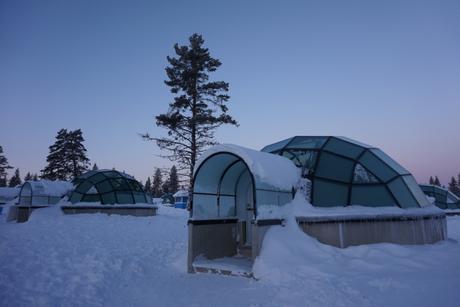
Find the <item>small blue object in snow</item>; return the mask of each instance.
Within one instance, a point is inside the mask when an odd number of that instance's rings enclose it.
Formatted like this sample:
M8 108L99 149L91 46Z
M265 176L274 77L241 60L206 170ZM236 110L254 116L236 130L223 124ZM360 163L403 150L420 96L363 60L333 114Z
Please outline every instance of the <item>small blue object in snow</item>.
M175 200L174 207L176 208L180 208L185 209L187 206L188 196L184 196L180 197L176 197L174 198Z

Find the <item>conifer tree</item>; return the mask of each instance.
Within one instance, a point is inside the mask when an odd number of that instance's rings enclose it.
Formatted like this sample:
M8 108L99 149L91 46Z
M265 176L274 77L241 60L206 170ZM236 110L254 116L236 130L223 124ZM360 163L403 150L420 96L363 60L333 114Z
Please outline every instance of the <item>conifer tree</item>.
M430 176L429 183L430 185L434 185L434 180L432 176Z
M77 129L77 130L69 132L66 144L66 158L68 165L68 174L67 179L72 179L80 175L84 172L89 169L89 160L86 156L86 149L83 144L84 140L81 129Z
M14 174L10 179L9 183L9 187L15 187L22 184L22 181L20 175L19 170L17 167Z
M170 192L173 193L177 192L179 188L179 180L176 167L173 165L170 170L169 175L168 181L169 189Z
M38 178L38 174L34 174L32 180L33 181L38 181L39 179Z
M217 59L211 57L208 49L203 46L204 40L200 34L193 34L189 39L189 45L179 46L178 43L174 46L176 57L167 57L170 66L166 67L166 72L168 79L164 82L175 96L173 101L169 103L169 109L167 113L156 116L156 126L166 128L168 132L167 137L151 137L147 134L143 135L145 139L154 140L160 148L169 153L162 156L177 162L180 170L185 171L185 175L190 178L190 187L193 187L193 171L198 156L205 150L207 146L215 144L214 133L217 128L224 124L238 125L236 121L227 113L228 109L226 104L230 97L227 93L229 89L229 84L223 81L209 81L209 73L214 72L221 66L221 62Z
M12 168L13 167L9 165L8 161L3 152L3 149L1 145L0 147L0 187L5 187L7 184L7 170Z
M73 131L67 131L67 129L61 129L57 134L55 143L48 148L50 152L47 158L47 166L40 172L42 173L41 178L51 180L69 180L81 174L88 169L89 160L86 156L86 149L82 143L84 140L80 129Z
M151 190L153 197L158 198L163 194L163 186L161 170L158 168L157 168L154 174L152 186Z
M434 185L439 186L441 186L439 179L436 175L434 181Z
M450 191L454 194L458 196L459 196L460 192L459 185L455 177L451 177L451 181L449 182L448 187L449 191Z
M34 178L33 177L30 172L27 172L26 176L24 177L24 181L30 181Z
M92 168L92 170L97 171L95 170L99 170L99 169L96 163L95 162Z
M175 193L169 189L171 188L170 187L169 180L165 180L163 184L162 185L162 194L164 194Z
M144 186L144 192L149 194L152 195L152 190L150 177L148 177Z

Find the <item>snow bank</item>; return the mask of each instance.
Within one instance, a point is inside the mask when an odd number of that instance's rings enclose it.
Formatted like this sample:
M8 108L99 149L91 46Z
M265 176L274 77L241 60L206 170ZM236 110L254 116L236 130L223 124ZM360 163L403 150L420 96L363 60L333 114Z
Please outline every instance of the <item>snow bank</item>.
M363 217L370 218L380 217L381 218L419 216L423 216L437 214L443 214L444 211L433 205L420 208L409 208L405 209L393 206L383 207L371 207L354 205L343 207L316 207L307 202L298 192L292 202L281 207L275 206L261 206L258 210L258 219L288 218L293 214L297 217L325 217L337 219L346 218L359 218Z
M184 190L180 190L176 192L173 196L174 197L188 197L189 195L188 191Z
M281 156L255 150L231 144L224 144L214 146L201 155L195 166L195 173L198 169L198 168L205 159L214 154L220 152L228 152L236 155L243 159L248 166L251 173L255 176L256 180L267 184L273 187L285 190L289 190L294 186L295 186L300 178L300 171L291 160Z
M460 265L458 258L460 254L460 217L448 217L449 240L437 244L420 246L404 246L389 244L377 244L339 249L324 245L306 235L288 221L285 227L274 226L267 232L262 252L254 267L258 280L210 274L187 274L186 269L188 212L163 206L159 207L159 215L152 217L138 217L98 214L63 215L57 206L36 210L26 224L0 223L0 306L199 306L402 306L430 306L457 307L460 300L458 288Z

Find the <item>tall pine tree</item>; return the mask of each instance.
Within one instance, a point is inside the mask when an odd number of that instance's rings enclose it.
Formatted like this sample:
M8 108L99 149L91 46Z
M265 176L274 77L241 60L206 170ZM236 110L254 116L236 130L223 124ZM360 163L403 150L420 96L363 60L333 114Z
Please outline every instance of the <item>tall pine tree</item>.
M7 184L7 170L12 168L13 167L9 165L8 161L3 152L3 149L1 145L0 147L0 187L5 187Z
M22 179L21 181L20 173L18 168L16 168L14 175L10 178L9 185L9 187L15 187L22 184Z
M80 175L84 172L88 170L89 166L89 160L86 156L87 150L83 144L84 140L83 135L81 129L77 129L77 130L69 132L66 144L66 157L68 168L68 174L71 175L66 178L68 179L72 179Z
M163 192L163 183L161 170L158 168L157 168L154 174L152 186L152 195L154 198L158 198L162 196Z
M460 193L459 184L455 178L456 177L451 177L451 181L449 182L448 187L449 191L450 191L454 194L458 196L460 195Z
M230 97L227 93L230 85L223 81L209 81L209 73L214 72L221 66L221 62L217 59L211 57L208 49L203 47L204 40L200 34L193 34L189 39L189 45L184 46L174 45L176 57L167 57L170 66L166 67L166 72L168 79L164 82L175 96L173 102L169 103L169 109L167 113L156 116L156 126L166 128L168 133L167 137L150 137L147 133L144 138L155 141L160 148L167 151L163 156L173 161L177 161L180 169L190 178L190 187L193 186L193 172L197 158L209 145L215 144L214 133L217 128L224 124L238 125L236 121L227 113L228 109L226 104Z
M441 184L439 179L436 175L435 177L434 181L434 185L439 186L441 186Z
M169 175L168 181L169 189L170 192L173 193L177 192L179 188L179 180L176 167L173 165L170 170Z
M429 184L432 185L434 185L434 180L432 176L430 176L429 180Z
M96 163L95 162L92 168L92 170L97 171L95 170L99 170L99 169Z
M50 152L47 158L48 165L41 171L41 178L51 180L70 180L75 177L80 175L88 169L89 160L86 156L86 149L82 143L84 140L80 129L73 131L67 131L67 129L61 129L57 134L55 143L49 147Z
M148 177L144 186L144 192L149 194L152 195L152 189L150 177Z

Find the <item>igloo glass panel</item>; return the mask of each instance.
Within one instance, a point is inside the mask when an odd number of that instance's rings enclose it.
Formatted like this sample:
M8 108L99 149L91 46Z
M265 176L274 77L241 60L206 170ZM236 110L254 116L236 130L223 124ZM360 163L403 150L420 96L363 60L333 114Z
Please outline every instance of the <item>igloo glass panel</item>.
M286 139L273 144L268 145L263 148L262 151L267 152L273 152L278 151L285 147L292 139L293 138L288 138L290 139Z
M216 195L193 194L193 219L209 219L218 218L217 197Z
M94 183L97 183L106 179L107 177L102 174L104 173L96 173L95 175L91 176L89 180Z
M116 196L118 200L118 203L123 204L130 204L134 203L133 197L131 193L132 192L116 192Z
M114 190L119 191L129 191L131 190L127 182L124 178L117 178L113 179L110 179L110 182L113 187Z
M112 187L110 183L109 184L109 180L106 180L101 182L97 184L96 183L96 188L99 193L104 193L108 192L112 190Z
M380 179L380 180L384 182L389 180L393 178L399 174L394 171L386 164L381 160L375 156L369 150L363 154L359 160L360 164L361 164L367 169Z
M316 164L318 153L318 151L306 150L288 150L283 152L283 155L293 161L296 165L297 166L302 168L304 172L311 173L313 170Z
M409 189L406 185L403 179L399 177L389 183L388 186L395 197L399 204L402 208L419 207L418 203L417 203L415 198L411 193Z
M327 140L329 138L325 137L295 137L288 145L286 148L310 149L318 149L322 147Z
M348 185L319 179L315 179L314 182L313 195L312 199L314 205L324 207L343 206L347 205L348 199Z
M144 193L136 192L133 193L134 197L136 203L147 203L147 201L146 197Z
M386 206L398 206L387 189L384 185L355 185L352 187L351 198L351 205L369 206L373 207Z
M404 181L408 187L410 191L417 201L419 205L419 206L424 207L429 205L429 201L427 199L425 195L420 188L418 184L415 180L413 176L409 175L410 176L404 176L402 177Z
M103 204L112 204L116 203L115 193L113 192L109 192L111 193L105 193L101 195L101 199Z
M364 168L361 164L357 163L354 170L353 181L353 183L364 183L362 184L369 183L378 183L379 181L377 178Z
M407 170L394 160L382 151L379 149L371 149L371 150L374 154L388 165L393 169L399 174L403 175L404 174L410 174Z
M194 192L207 193L217 193L218 188L221 177L224 171L230 164L239 159L231 154L222 153L211 157L200 167L198 172L195 178L194 188Z
M324 148L324 150L325 150L341 155L354 159L356 159L364 150L364 148L352 144L336 138L331 138L326 144Z
M231 166L227 171L222 179L220 186L220 193L222 194L233 195L235 194L236 184L243 172L247 170L247 168L243 162L239 161Z
M220 196L219 211L219 217L222 218L228 217L232 217L236 216L235 199L235 197L231 196Z
M350 182L353 174L354 162L351 160L341 157L326 152L322 152L319 158L317 167L316 168L316 176L345 182Z
M92 186L93 188L93 183L89 181L85 181L78 185L78 187L76 189L78 192L83 194L87 192Z

